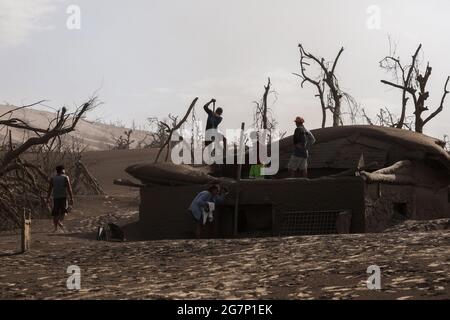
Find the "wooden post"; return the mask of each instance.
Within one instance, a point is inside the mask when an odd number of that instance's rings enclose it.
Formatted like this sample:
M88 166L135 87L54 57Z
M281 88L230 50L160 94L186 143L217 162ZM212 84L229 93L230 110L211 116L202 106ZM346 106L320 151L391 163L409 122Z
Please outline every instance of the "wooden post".
M242 171L242 156L244 156L244 161L245 159L245 153L244 138L244 134L245 124L244 121L241 125L241 132L238 151L237 153L237 157L236 157L238 165L236 181L237 181L236 186L236 197L235 201L234 220L234 228L233 232L234 236L237 236L238 232L239 209L240 187L240 183Z
M30 250L31 238L31 210L28 210L29 216L28 214L28 219L26 213L26 209L24 209L23 215L21 241L21 252L24 253Z

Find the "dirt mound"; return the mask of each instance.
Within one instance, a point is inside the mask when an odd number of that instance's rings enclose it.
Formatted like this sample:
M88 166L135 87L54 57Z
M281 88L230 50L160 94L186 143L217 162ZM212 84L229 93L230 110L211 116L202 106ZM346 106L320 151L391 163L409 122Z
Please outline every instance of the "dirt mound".
M412 220L408 220L400 223L385 230L384 233L391 232L422 232L440 230L450 230L450 218L441 219L422 221Z
M332 140L345 139L355 143L361 137L366 137L378 141L388 144L382 148L390 148L396 152L400 152L398 148L402 149L404 154L399 160L431 160L439 163L450 170L450 156L443 147L444 142L438 139L422 134L407 130L394 128L369 125L352 125L348 126L332 127L312 130L311 131L317 139L316 144L312 149L312 161L314 161L314 151L320 144L324 144ZM291 152L292 144L292 136L280 140L280 153Z
M167 185L176 185L199 184L205 184L218 181L217 179L209 175L207 170L206 172L204 168L197 168L187 165L178 165L171 163L152 163L146 162L133 165L126 168L125 171L132 176L146 184L153 183Z
M15 254L19 243L19 234L0 234L0 299L356 299L448 299L450 295L450 266L448 262L450 251L450 231L384 233L240 239L145 241L109 242L95 240L95 230L98 225L111 222L123 227L128 241L138 232L135 223L138 219L138 200L133 197L81 197L76 199L74 210L67 216L65 222L67 233L52 234L52 220L33 220L31 251L26 254ZM68 266L74 264L81 268L81 290L67 290L65 283L68 277L66 273ZM368 290L366 282L369 276L366 270L372 264L378 265L382 273L382 290Z

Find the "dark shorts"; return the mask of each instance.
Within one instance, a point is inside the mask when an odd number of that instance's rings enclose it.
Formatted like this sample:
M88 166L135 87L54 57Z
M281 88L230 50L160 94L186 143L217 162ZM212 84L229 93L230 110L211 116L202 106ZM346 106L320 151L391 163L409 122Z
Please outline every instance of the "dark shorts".
M67 198L60 198L58 199L54 199L53 202L52 216L54 217L63 216L68 212L67 207L68 209L67 202Z
M194 215L191 210L188 210L192 218L192 219L194 226L201 225L199 226L203 226L201 219L199 220L198 221Z

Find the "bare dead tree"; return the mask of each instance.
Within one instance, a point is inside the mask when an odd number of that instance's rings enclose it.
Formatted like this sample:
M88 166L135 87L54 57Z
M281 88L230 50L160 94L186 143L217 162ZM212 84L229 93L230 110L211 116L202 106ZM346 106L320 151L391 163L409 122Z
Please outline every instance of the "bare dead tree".
M113 137L114 141L115 140L113 148L115 150L128 150L132 147L130 146L136 141L130 138L133 132L133 129L128 129L130 130L125 130L123 133L123 135L121 135L117 138Z
M196 110L195 106L194 106L191 113L192 114L191 119L189 124L187 123L184 125L190 126L191 142L190 147L191 145L191 155L192 159L194 159L195 153L195 148L198 146L202 146L204 141L203 128L200 127L200 122L197 121L197 117ZM215 102L213 103L214 107L214 111L215 109Z
M331 110L325 101L325 83L324 81L323 70L318 77L313 78L307 74L306 70L306 66L310 66L310 62L307 62L308 59L304 53L303 47L299 46L300 50L300 66L301 74L295 73L294 74L302 79L301 88L303 88L306 82L310 83L317 88L317 93L315 96L319 99L321 107L322 113L322 128L325 128L326 124L327 116L327 110Z
M272 90L272 85L271 80L269 77L268 80L267 85L264 86L264 92L262 97L260 101L254 101L255 106L253 114L254 116L254 126L259 130L267 130L270 132L276 128L278 124L274 116L272 108L269 104L268 100L270 96L273 96L273 104L277 102L278 96L277 92L274 90Z
M168 160L170 149L170 144L173 134L185 123L196 104L198 100L197 96L192 102L185 114L183 118L179 122L177 121L178 117L175 117L171 115L169 115L170 120L172 121L171 125L167 124L166 122L160 121L160 125L164 127L165 127L166 133L167 133L167 137L165 141L159 150L157 156L155 160L155 163L157 163L163 150L167 147L166 158L165 156L165 161L169 161Z
M262 121L263 129L266 130L268 129L268 120L267 116L268 108L268 103L267 101L271 86L271 81L269 76L268 81L268 82L266 86L264 86L264 92L262 101L263 103Z
M361 110L362 119L369 125L375 125L396 128L400 120L399 116L393 113L388 107L384 107L379 109L378 113L375 115L375 119L373 119L367 114L365 109L363 107ZM413 117L409 116L405 116L403 120L403 127L409 129L407 130L412 130L414 121Z
M420 69L418 58L419 54L422 49L422 45L420 43L412 57L412 62L408 65L403 65L399 57L394 56L395 51L381 60L379 65L394 76L394 81L381 80L382 83L401 90L402 92L402 108L401 115L394 127L402 128L405 124L409 95L412 99L414 107L414 131L422 133L425 125L439 114L443 109L446 97L449 92L448 87L450 76L446 79L444 87L443 94L440 101L440 105L427 117L423 119L423 112L430 110L426 105L426 101L430 95L426 88L432 72L429 62L423 72Z
M393 45L390 38L389 39L390 53L380 61L380 67L391 73L393 77L396 84L401 84L402 86L401 115L398 121L394 126L398 128L403 128L406 115L407 104L409 99L407 95L408 93L408 88L411 87L414 75L414 71L418 68L418 56L421 49L421 45L418 47L412 57L411 65L403 65L400 61L400 57L396 56L396 45ZM383 80L382 82L386 84L390 84L388 82Z
M161 121L156 117L148 117L147 120L147 126L140 130L146 130L146 134L137 144L137 149L156 148L161 148L165 141L168 135L166 131L166 127L160 124L165 121Z
M365 108L361 108L363 109L361 111L363 120L365 120L367 124L372 125L374 125L374 123L370 116L367 115Z
M347 110L341 110L340 124L344 126L344 116L347 116L350 122L350 124L354 125L357 124L362 116L362 109L361 105L357 102L355 98L349 94L345 92L341 92L342 98L345 102L347 106Z
M47 128L40 128L30 125L27 121L15 117L15 112L21 109L27 108L36 104L15 108L1 115L0 116L0 130L6 130L8 137L8 147L2 147L3 151L0 155L0 196L0 219L2 223L11 222L16 225L20 224L22 211L25 208L30 208L37 212L39 207L47 209L44 199L47 187L48 175L41 167L22 158L23 154L28 153L34 149L38 149L44 145L52 144L62 136L73 131L77 125L80 119L84 117L86 113L97 105L96 100L96 96L77 108L75 112L69 113L66 108L62 108L50 122ZM29 138L20 143L13 144L11 134L10 128L20 129L32 133Z
M341 106L342 92L339 86L339 82L335 74L336 68L339 60L344 50L343 47L340 49L333 62L327 62L323 57L319 57L305 50L302 44L299 44L300 60L300 67L301 73L296 75L303 79L301 84L303 88L304 83L308 82L315 86L318 92L317 96L320 100L322 111L322 125L324 128L326 121L326 111L331 110L333 117L333 126L338 126L342 124L341 113ZM313 62L319 67L320 71L319 75L315 77L308 75L306 68L311 66ZM325 83L329 91L329 95L330 97L328 105L325 102L325 87Z
M87 148L79 139L71 136L66 136L64 140L59 137L57 137L47 144L43 145L39 145L29 149L27 153L27 163L33 164L32 169L38 168L41 172L39 176L44 178L38 182L42 183L45 190L47 187L47 177L53 175L56 165L64 164L66 172L71 176L72 187L75 195L103 195L104 191L96 179L89 171L83 162L83 156Z
M22 154L33 146L46 144L53 138L64 135L73 131L81 118L96 105L96 96L76 109L75 113L68 113L65 107L61 109L56 118L52 120L48 128L44 129L34 127L27 123L23 122L16 118L8 117L13 114L13 110L9 111L2 115L0 115L0 128L3 126L12 127L34 132L36 136L30 138L20 145L15 148L10 150L3 155L0 161L0 176L9 170L9 165Z

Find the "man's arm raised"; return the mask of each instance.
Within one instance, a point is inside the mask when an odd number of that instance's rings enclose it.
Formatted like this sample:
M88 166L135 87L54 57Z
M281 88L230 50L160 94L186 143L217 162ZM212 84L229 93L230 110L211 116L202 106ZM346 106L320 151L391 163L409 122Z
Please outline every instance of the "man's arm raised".
M215 103L216 101L215 99L211 99L208 103L204 105L204 109L207 114L210 115L212 114L212 110L209 109L210 104Z

